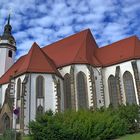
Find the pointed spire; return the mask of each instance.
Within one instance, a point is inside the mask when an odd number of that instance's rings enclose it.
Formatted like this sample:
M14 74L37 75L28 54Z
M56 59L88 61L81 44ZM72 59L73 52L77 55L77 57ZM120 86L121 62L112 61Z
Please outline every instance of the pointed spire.
M10 24L10 13L7 20L7 23L4 28L4 33L3 34L11 35L12 28Z
M9 13L7 25L10 25L10 15Z
M1 38L5 40L9 40L14 43L15 43L15 40L13 36L12 35L12 26L10 24L10 20L11 16L9 13L7 20L7 24L5 25L3 34Z

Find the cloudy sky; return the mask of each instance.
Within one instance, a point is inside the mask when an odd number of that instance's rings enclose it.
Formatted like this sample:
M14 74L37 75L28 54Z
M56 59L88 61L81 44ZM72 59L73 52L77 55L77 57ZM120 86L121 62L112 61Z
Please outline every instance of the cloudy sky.
M33 42L35 41L42 47L46 45L54 42L68 36L85 29L89 27L91 31L100 47L105 45L132 35L137 35L140 39L140 27L139 29L140 23L140 0L0 0L0 35L3 31L3 27L6 23L7 16L11 11L11 24L13 28L13 34L16 40L17 44L17 49L18 49L16 58L18 58L22 55L28 52Z

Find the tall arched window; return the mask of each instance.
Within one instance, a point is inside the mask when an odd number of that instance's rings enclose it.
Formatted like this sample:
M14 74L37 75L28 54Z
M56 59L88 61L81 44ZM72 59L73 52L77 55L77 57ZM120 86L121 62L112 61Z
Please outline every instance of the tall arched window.
M21 88L21 79L19 78L17 82L17 100L20 100Z
M71 78L69 74L66 74L64 77L64 108L67 109L71 109L72 104L71 103Z
M126 71L123 76L124 87L125 91L126 99L126 103L133 104L134 103L135 105L136 101L135 92L134 87L133 78L131 73L127 71Z
M112 75L110 75L108 79L109 95L110 99L110 104L112 104L114 106L118 106L119 102L119 98L117 90L117 83L116 78Z
M44 96L44 80L43 76L38 76L36 80L36 97L39 98L43 98Z
M10 117L5 113L2 118L3 124L3 130L11 129L10 128Z
M61 109L61 92L60 81L58 79L57 86L57 102L58 110L60 113Z
M79 72L77 75L77 96L78 104L78 108L84 108L82 109L88 108L88 99L87 84L86 76L83 72Z

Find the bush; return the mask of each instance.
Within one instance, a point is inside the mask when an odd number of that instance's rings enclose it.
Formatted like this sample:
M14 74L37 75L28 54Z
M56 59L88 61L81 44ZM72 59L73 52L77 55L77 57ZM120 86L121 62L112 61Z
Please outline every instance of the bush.
M37 117L36 121L32 121L29 125L34 140L45 140L43 139L50 140L90 140L92 139L97 140L101 140L112 139L125 134L134 132L138 131L139 113L139 107L135 105L129 105L125 106L121 106L117 108L109 107L111 108L105 109L97 109L96 111L82 110L81 110L77 112L73 111L69 111L62 113L57 113L53 115L52 113L47 113L41 116Z
M7 130L3 133L4 134L0 136L0 140L13 140L15 137L15 131L13 130L9 130L11 129ZM21 133L20 132L16 132L16 140L21 140Z

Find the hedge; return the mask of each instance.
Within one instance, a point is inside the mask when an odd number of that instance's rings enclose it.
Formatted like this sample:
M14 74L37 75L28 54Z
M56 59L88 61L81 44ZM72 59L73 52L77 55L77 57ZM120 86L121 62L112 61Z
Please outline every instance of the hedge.
M34 140L103 140L116 138L125 134L137 132L139 129L139 122L140 118L139 113L139 106L135 105L128 105L126 106L122 105L117 108L110 107L106 109L104 108L98 109L94 111L88 110L81 110L76 112L74 111L67 111L62 113L58 113L54 114L46 112L46 113L36 118L36 121L32 121L29 125L30 131L31 129L31 134Z

